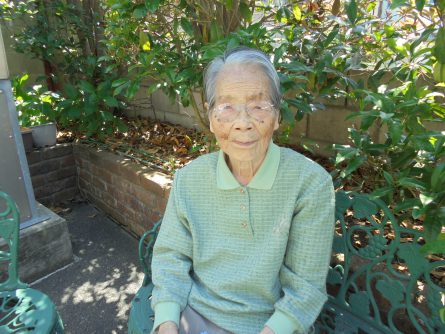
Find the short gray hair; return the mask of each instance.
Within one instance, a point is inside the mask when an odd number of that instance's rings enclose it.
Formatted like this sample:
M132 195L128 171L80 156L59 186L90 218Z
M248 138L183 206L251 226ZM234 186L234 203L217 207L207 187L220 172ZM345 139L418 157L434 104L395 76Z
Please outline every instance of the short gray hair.
M271 95L270 98L272 103L276 109L279 109L281 103L282 95L280 91L280 80L276 70L273 65L268 56L259 50L246 47L238 47L225 52L223 56L220 56L211 61L204 73L204 88L206 100L210 108L214 107L215 99L215 86L217 77L222 68L226 64L242 64L257 65L262 69L269 80L270 90Z

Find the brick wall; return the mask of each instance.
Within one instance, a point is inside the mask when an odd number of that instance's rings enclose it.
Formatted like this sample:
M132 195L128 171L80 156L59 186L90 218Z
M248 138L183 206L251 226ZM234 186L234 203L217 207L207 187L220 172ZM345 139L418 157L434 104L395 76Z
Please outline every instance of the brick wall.
M130 232L137 235L143 234L156 221L162 216L166 206L171 184L171 177L148 167L134 163L129 159L112 153L91 148L81 144L74 144L73 147L78 176L78 184L81 195L107 213Z
M79 192L77 186L75 161L74 160L72 144L69 143L65 144L59 144L55 146L32 151L27 154L27 158L33 187L36 200L45 205L52 205L74 198Z

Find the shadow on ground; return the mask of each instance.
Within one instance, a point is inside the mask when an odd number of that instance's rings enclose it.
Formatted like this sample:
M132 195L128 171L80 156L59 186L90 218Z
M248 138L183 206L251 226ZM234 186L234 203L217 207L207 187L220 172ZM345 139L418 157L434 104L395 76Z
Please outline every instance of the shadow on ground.
M131 300L141 284L143 277L142 270L139 265L137 250L138 243L136 239L127 233L100 211L93 206L85 202L78 202L69 204L72 211L64 216L68 223L75 260L72 264L57 272L34 283L32 287L47 293L55 303L65 325L65 333L69 334L116 333L126 333L128 316Z

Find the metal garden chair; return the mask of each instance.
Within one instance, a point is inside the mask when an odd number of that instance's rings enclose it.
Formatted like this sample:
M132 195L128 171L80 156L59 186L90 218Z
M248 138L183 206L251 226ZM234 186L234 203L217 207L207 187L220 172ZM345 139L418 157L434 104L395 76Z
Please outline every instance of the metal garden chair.
M30 333L41 334L54 333L58 334L64 332L63 324L58 314L55 306L48 296L37 290L29 288L27 284L21 282L18 276L19 224L20 221L18 209L11 197L4 192L0 192L0 243L0 285L0 334L12 333L19 334ZM6 208L1 212L5 204Z
M445 260L431 261L419 251L420 246L418 240L423 236L420 231L401 226L383 201L371 198L365 194L349 193L339 190L336 194L336 232L333 245L333 259L327 279L328 300L314 326L316 333L339 334L411 333L434 334L445 334L445 286L431 279L431 272L445 270ZM142 236L139 245L139 256L145 275L143 283L132 302L128 326L128 334L147 334L151 332L154 314L150 302L153 286L151 282L151 260L153 247L161 222L159 221L153 228Z

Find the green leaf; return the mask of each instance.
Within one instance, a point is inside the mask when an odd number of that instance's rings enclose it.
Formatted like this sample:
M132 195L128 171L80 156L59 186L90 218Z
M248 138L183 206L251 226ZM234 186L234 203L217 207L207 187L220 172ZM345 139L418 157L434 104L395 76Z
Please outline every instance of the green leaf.
M364 195L356 195L354 198L352 208L353 206L354 217L358 218L359 219L365 218L374 214L377 213L378 208L377 205L366 196Z
M160 2L160 0L145 0L145 6L149 12L153 13L158 9Z
M251 22L252 18L252 14L251 10L248 5L244 2L240 2L239 6L239 10L242 18L243 17L247 22Z
M104 100L107 106L112 107L118 107L119 105L118 100L115 98L111 96L108 96L104 98Z
M306 103L298 100L296 99L287 99L286 101L292 106L296 107L299 110L305 113L312 113L312 110L309 104Z
M425 214L425 219L423 224L424 228L424 237L428 244L428 242L436 240L438 236L441 232L442 227L442 223L443 217L442 217L434 210L430 210L426 216Z
M127 90L127 92L126 96L131 99L131 97L132 99L138 90L139 90L140 86L140 82L136 81L132 81Z
M334 38L338 35L339 31L338 27L337 27L332 30L323 42L324 49L325 48L334 40Z
M389 125L389 133L391 138L391 142L393 145L397 145L399 142L402 136L403 132L403 125L399 122L390 122Z
M66 84L64 87L68 98L75 100L78 96L78 91L74 86L70 84Z
M114 118L113 114L111 112L103 111L100 113L102 117L105 121L112 121Z
M140 31L139 34L139 46L145 51L150 51L151 47L151 45L147 33Z
M413 199L408 199L403 201L403 202L397 204L394 210L395 213L399 212L403 210L412 209L416 208L417 210L421 205L421 204L420 200L416 198L411 198Z
M346 177L357 169L366 161L366 157L360 155L355 157L349 161L347 166L346 169L341 172L341 177Z
M355 0L350 0L346 5L346 10L349 21L354 25L357 19L357 4Z
M285 102L287 101L283 101L280 108L281 116L284 122L285 122L290 125L295 125L295 119L294 114L290 109L288 105L289 104Z
M415 2L416 4L416 8L420 13L423 9L425 4L425 0L417 0Z
M390 302L392 306L398 305L398 303L403 301L405 297L405 288L400 281L396 280L382 280L377 280L376 288L382 295L385 298Z
M395 27L394 27L390 25L386 25L385 23L384 28L384 30L386 35L388 38L392 37L395 32Z
M137 19L140 19L145 17L147 13L147 7L146 9L145 5L139 5L134 9L133 13L133 17Z
M224 36L223 32L221 28L218 24L216 20L214 20L211 22L210 33L210 42L215 42L224 37Z
M384 171L383 170L383 175L388 185L392 185L394 182L394 180L392 176L388 172Z
M439 7L438 8L442 11L444 11L445 9L445 0L436 0L435 2L434 0L435 5Z
M114 88L122 85L129 82L130 81L126 78L123 78L113 81L112 86Z
M405 0L393 0L391 3L390 9L391 7L391 9L395 9L397 8L405 5L409 5L409 1Z
M232 10L233 8L233 0L226 0L225 3L225 5L228 10Z
M95 94L95 88L90 82L83 80L81 80L79 85L83 90L83 91L91 94Z
M398 184L401 186L408 188L413 188L421 190L425 190L426 188L426 184L423 182L419 180L413 178L407 177L403 177L398 180Z
M302 17L302 13L300 7L299 8L298 4L294 4L296 5L293 8L293 14L294 16L297 21L300 21Z
M393 192L394 191L393 187L387 186L383 187L382 187L375 190L370 194L371 197L376 198L380 198L385 196Z
M183 17L180 21L180 24L185 33L192 37L194 36L194 32L193 28L192 23L187 20L187 19Z
M445 254L445 233L441 233L437 236L436 240L427 242L420 250L422 253L426 253Z
M445 64L445 29L444 27L440 27L436 36L435 45L433 49L433 53L439 63L444 64Z
M444 307L440 309L439 312L441 321L445 324L445 307Z
M434 169L431 178L431 185L433 189L433 190L437 190L441 189L439 187L442 185L444 179L444 175L442 175L445 169L445 163L444 163L437 165ZM441 181L443 181L442 182L438 182Z

